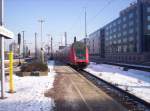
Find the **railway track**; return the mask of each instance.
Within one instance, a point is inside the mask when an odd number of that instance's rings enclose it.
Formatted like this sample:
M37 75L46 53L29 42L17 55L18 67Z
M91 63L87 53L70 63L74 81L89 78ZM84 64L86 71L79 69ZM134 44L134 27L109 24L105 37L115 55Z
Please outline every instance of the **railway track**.
M124 67L125 70L132 69L144 71L146 71L150 72L150 66L140 65L131 64L119 63L112 62L104 61L96 59L91 59L91 61L98 63L102 63L110 65L121 66L119 67ZM97 61L101 61L102 62L97 62Z
M78 70L77 68L70 66L73 68L81 74L86 78L96 85L96 86L100 88L110 96L115 99L123 105L130 111L150 111L150 103L147 102L143 100L128 92L118 87L117 86L117 85L112 84L100 78L99 78L96 76L84 70Z

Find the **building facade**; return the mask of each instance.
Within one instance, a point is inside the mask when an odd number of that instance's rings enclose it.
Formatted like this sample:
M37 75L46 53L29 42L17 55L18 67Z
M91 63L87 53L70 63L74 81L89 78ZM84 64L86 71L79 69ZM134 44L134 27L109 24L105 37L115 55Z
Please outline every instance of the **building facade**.
M95 55L99 55L99 58L104 58L109 61L114 62L133 63L144 63L148 61L150 61L150 0L137 0L137 2L135 3L130 4L130 6L125 9L121 11L119 17L106 25L98 30L89 35L89 41L88 43L90 54L93 58Z

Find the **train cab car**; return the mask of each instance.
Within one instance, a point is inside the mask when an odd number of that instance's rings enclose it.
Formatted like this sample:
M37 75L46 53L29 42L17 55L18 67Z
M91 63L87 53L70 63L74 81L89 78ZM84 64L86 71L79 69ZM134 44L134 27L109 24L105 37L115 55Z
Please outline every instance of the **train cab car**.
M75 42L68 47L66 47L63 49L58 51L55 55L57 55L57 56L56 58L61 61L66 62L64 63L70 64L79 68L83 68L87 66L89 63L89 56L88 49L84 43L78 41L76 42Z
M80 42L76 42L72 44L71 49L73 51L69 51L73 54L70 54L70 59L72 64L78 66L82 68L82 67L86 67L86 66L89 62L89 60L88 49L84 43Z

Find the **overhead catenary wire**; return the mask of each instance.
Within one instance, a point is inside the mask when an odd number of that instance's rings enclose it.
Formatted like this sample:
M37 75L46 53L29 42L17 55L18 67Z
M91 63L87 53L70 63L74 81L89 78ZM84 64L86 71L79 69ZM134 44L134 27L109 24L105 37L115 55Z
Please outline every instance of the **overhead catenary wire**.
M88 1L87 3L86 1L85 6L82 7L80 11L78 16L76 16L76 18L73 22L71 26L70 25L69 30L72 30L76 24L80 21L81 17L82 12L83 14L83 9L84 11L86 7L84 7L88 5Z
M104 11L109 5L115 1L116 0L108 0L106 4L107 5L105 5L92 17L91 18L88 22L89 23L93 23L90 21L94 21L92 20L96 19L96 17Z
M116 0L108 0L106 4L93 16L90 20L87 20L88 27L90 22L91 24L95 18L100 14L102 13L104 9L106 9L109 5L115 1ZM81 10L81 11L77 17L77 19L75 19L75 20L69 29L70 30L72 30L77 23L77 22L81 21L79 20L81 17L81 13L83 13L83 10ZM85 10L85 7L82 8ZM87 27L86 26L86 28L87 28Z

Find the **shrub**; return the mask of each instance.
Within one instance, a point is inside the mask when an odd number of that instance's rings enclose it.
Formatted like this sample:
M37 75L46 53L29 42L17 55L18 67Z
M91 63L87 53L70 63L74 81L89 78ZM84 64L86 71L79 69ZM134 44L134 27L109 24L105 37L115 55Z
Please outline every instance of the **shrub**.
M45 64L38 62L31 62L33 63L28 63L21 66L21 71L24 72L28 72L39 71L43 72L48 71L48 67L47 64Z

